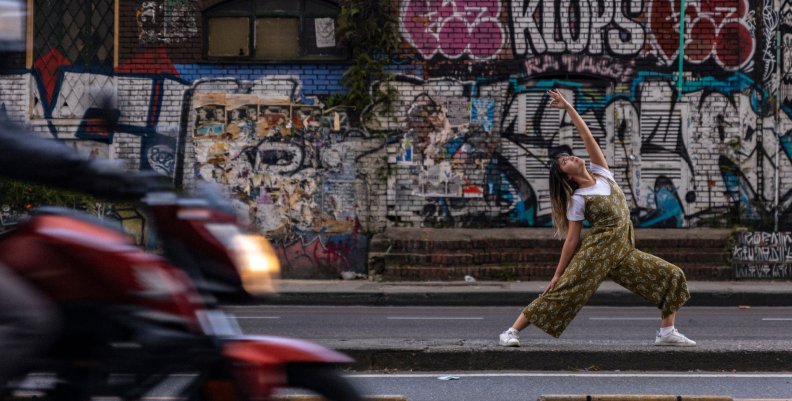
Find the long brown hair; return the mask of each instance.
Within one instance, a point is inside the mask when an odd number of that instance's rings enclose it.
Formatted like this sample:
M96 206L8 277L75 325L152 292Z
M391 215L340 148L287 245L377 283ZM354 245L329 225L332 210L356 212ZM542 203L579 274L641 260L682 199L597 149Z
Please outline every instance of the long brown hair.
M569 154L564 152L553 155L549 163L550 170L549 181L549 185L551 205L551 213L554 230L554 235L558 238L564 238L568 229L569 225L566 215L573 194L578 185L573 181L568 179L568 176L561 170L558 162L561 157L569 156Z

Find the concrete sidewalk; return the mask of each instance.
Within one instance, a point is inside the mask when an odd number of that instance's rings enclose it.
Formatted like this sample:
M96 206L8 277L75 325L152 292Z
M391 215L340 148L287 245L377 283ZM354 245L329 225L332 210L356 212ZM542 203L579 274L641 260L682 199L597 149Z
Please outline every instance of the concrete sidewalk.
M283 280L278 283L279 294L274 298L258 299L253 302L281 305L359 305L382 306L520 306L529 303L543 291L547 283L543 281L511 282L481 281L470 283L460 281L452 282L376 282L365 280ZM688 281L688 287L692 297L686 306L792 306L792 281ZM587 304L599 306L649 306L647 302L615 283L606 280Z

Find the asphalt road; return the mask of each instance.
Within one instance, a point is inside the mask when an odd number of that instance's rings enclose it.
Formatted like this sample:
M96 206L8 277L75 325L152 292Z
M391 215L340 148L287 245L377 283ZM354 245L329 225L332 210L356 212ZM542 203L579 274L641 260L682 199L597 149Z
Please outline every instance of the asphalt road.
M763 398L792 400L792 374L758 374L684 373L638 373L616 372L576 373L552 373L530 372L495 373L489 372L456 374L449 372L388 375L376 374L359 374L347 376L363 394L403 394L411 401L445 401L536 400L540 395L557 394L576 394L580 395L607 394L706 395L729 395L735 398ZM449 375L459 377L458 380L443 381L437 378Z
M244 333L251 334L281 335L318 341L391 340L464 340L495 341L499 332L510 326L521 309L512 307L395 307L291 306L231 306L225 309L237 315ZM736 307L690 307L681 309L675 326L683 333L700 343L718 343L727 347L730 341L778 342L790 341L792 330L792 307L758 307L743 309ZM651 307L584 307L560 339L565 341L586 342L620 342L653 341L659 322L659 310ZM535 328L530 327L521 334L523 344L528 345L532 341L558 341Z
M788 372L770 373L695 372L558 372L475 372L449 371L425 373L403 372L393 373L365 372L347 374L349 378L363 394L404 394L410 401L453 400L534 400L545 394L613 394L728 395L738 398L792 399L792 365ZM226 308L237 316L243 331L248 334L282 335L307 339L317 342L337 345L343 342L373 345L391 342L448 342L457 340L494 342L499 332L510 325L521 309L513 307L380 307L300 306L240 306ZM746 344L789 344L792 331L792 307L692 307L681 310L676 327L703 345L746 349ZM593 349L607 344L651 344L659 321L659 311L651 307L585 307L559 341L534 328L527 329L522 335L524 347L534 344L541 348L556 343L562 348ZM459 380L439 380L443 376L457 376Z

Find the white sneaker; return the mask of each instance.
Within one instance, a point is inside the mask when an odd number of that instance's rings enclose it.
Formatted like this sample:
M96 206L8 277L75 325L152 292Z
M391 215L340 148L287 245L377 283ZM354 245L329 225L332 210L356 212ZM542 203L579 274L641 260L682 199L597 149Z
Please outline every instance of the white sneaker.
M508 329L499 335L499 345L506 347L519 347L520 345L518 332L512 329Z
M696 343L674 329L672 332L664 336L660 336L659 331L657 333L654 345L657 346L667 346L688 347L692 347L696 346Z

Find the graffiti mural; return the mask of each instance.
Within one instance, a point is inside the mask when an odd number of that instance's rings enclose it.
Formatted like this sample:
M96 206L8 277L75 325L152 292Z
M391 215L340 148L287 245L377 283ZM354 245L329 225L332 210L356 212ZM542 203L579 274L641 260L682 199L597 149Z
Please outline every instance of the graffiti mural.
M389 84L396 96L390 109L372 104L376 116L362 125L337 105L346 64L272 59L257 63L205 59L203 10L221 2L188 0L139 0L116 8L114 1L58 2L35 1L31 62L0 78L0 111L41 134L77 143L109 157L126 161L129 168L154 170L189 188L201 179L220 184L233 199L243 223L274 240L288 274L301 277L333 277L341 272L364 273L367 234L388 226L437 227L533 227L550 225L546 160L557 150L583 154L584 148L566 114L547 106L546 90L558 87L573 102L599 142L628 201L636 228L753 225L762 230L775 225L792 228L792 11L791 0L688 0L683 11L676 0L400 0L396 18L403 43L388 69L397 75ZM338 22L322 16L309 23L318 37L300 38L329 46L343 43L331 35Z
M792 179L781 172L791 164L788 155L774 162L775 148L787 155L786 142L792 111L792 40L792 6L785 2L734 0L688 1L685 10L679 10L679 1L575 0L504 0L500 19L512 51L503 48L496 59L463 59L464 65L443 63L443 58L456 59L461 53L446 54L436 42L415 40L415 30L426 26L426 33L437 33L444 19L419 18L452 15L435 11L461 2L422 2L411 10L404 1L400 14L403 38L427 60L422 63L431 75L420 80L405 76L398 87L404 107L396 116L415 144L416 166L403 163L406 138L398 141L396 164L416 177L410 181L391 179L392 217L398 224L478 225L477 216L488 216L490 224L532 226L549 224L546 159L561 148L581 155L583 148L567 116L547 107L546 89L560 88L571 98L601 145L631 205L634 222L639 227L677 227L730 224L735 221L767 225L776 211L789 225ZM435 155L437 134L423 136L408 117L432 81L450 80L441 92L465 98L471 113L470 125L491 133L492 152L485 154L484 198L500 192L507 212L494 213L475 199L457 198L458 165L433 162L426 157ZM482 119L483 98L488 99L487 110L494 106L495 116ZM782 108L774 112L772 101L777 94ZM680 50L680 31L683 12L686 21ZM444 221L423 210L441 210ZM775 48L775 34L781 31L781 49ZM521 196L533 203L504 202ZM468 1L465 6L490 4L486 2ZM422 209L419 195L430 199ZM678 73L680 54L684 73ZM426 21L426 25L404 23ZM782 75L774 75L778 64ZM443 100L439 93L430 96Z
M734 70L745 65L751 58L756 50L756 42L749 21L749 0L736 0L734 1L699 1L687 2L685 13L686 20L684 56L686 61L693 63L700 63L712 58L721 66L728 70ZM670 63L678 57L679 49L679 21L680 17L679 2L671 0L652 0L649 12L648 28L652 33L653 42L660 57Z
M564 0L552 2L545 2L538 0L509 0L508 13L509 11L510 34L514 56L519 57L545 54L578 53L598 54L608 53L621 56L634 56L643 49L646 38L644 29L633 17L639 15L644 2L619 0L600 2L585 0L576 1ZM599 4L603 5L605 9L600 9Z
M445 226L471 225L512 219L533 224L535 220L536 196L531 186L502 153L501 139L496 132L497 117L495 111L498 107L495 99L483 96L472 100L460 98L467 84L453 80L421 81L403 78L396 86L400 94L397 103L397 117L405 126L407 133L387 149L396 162L395 172L390 179L396 201L408 207L397 208L391 217L400 223ZM406 149L410 149L409 163L406 157Z
M458 58L464 55L482 59L494 57L505 43L506 36L500 21L501 7L501 0L452 0L444 1L402 0L400 22L403 35L423 57L429 59L438 54L450 58Z
M347 118L341 118L342 110L325 110L319 105L296 103L288 93L274 97L272 92L251 93L209 92L195 94L192 103L193 124L194 170L197 179L221 184L232 198L242 224L268 235L275 243L284 264L285 274L291 277L336 277L342 271L363 273L367 241L361 233L357 216L356 155L364 146L361 138L350 139L348 126L340 124Z

